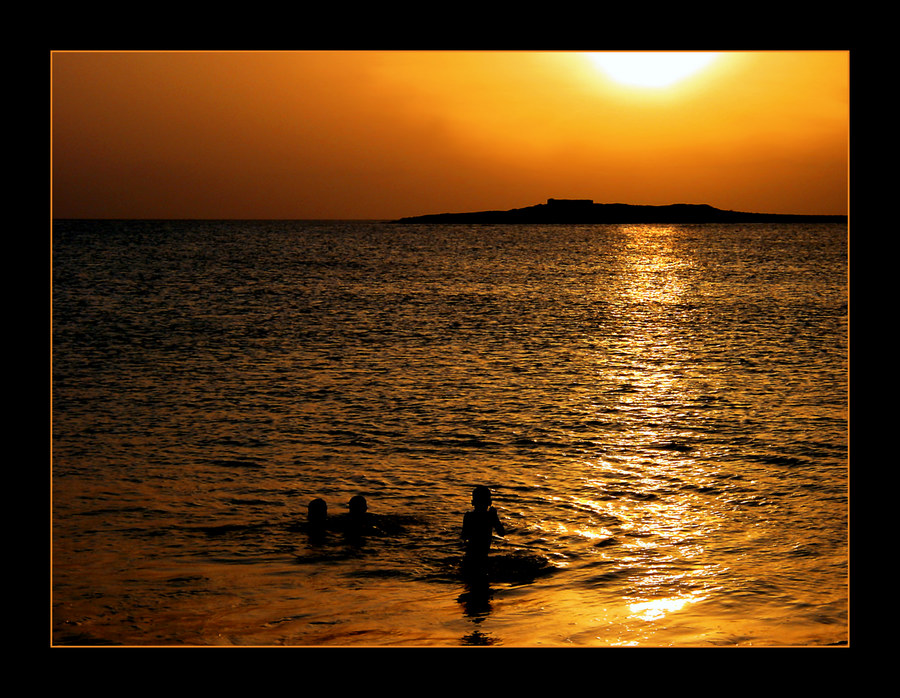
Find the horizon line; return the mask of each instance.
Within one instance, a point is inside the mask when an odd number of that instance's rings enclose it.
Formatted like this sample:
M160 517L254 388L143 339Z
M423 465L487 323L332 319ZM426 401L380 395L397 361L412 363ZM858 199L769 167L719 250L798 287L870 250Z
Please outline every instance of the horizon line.
M51 221L66 220L110 220L205 221L342 221L371 222L392 221L408 218L449 215L462 215L478 213L492 213L514 211L520 208L530 208L547 204L532 204L527 206L509 209L485 209L477 211L443 211L439 213L408 214L398 217L345 217L341 216L329 217L259 216L138 216L50 215ZM726 213L739 213L755 215L814 217L840 217L849 218L849 211L841 213L775 213L768 211L739 211L732 209L721 209L710 204L686 204L682 202L667 204L624 204L620 202L600 203L592 201L592 205L609 206L624 206L654 208L662 208L676 206L707 206Z

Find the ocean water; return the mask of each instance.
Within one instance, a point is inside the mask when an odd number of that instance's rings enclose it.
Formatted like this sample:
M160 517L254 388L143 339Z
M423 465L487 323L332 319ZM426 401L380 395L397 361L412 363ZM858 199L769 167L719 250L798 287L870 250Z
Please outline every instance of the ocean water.
M52 643L56 645L451 646L605 647L832 646L848 642L847 229L840 225L428 226L329 221L55 221L52 242ZM489 485L507 534L494 540L487 581L474 581L460 574L460 528L473 485ZM356 537L342 531L349 498L364 494L376 528ZM316 496L327 500L330 525L324 536L311 534L305 508Z

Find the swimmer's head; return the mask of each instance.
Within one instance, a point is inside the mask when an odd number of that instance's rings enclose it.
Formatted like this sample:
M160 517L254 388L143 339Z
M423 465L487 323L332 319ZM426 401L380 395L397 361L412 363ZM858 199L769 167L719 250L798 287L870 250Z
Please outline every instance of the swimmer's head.
M473 489L472 496L472 503L474 507L479 508L490 506L492 499L491 490L485 486L477 486Z
M365 514L367 510L367 503L366 498L362 495L356 495L351 498L348 505L351 515L358 516Z
M324 499L320 498L316 498L309 503L308 508L308 520L312 523L320 523L324 522L327 516L327 505Z

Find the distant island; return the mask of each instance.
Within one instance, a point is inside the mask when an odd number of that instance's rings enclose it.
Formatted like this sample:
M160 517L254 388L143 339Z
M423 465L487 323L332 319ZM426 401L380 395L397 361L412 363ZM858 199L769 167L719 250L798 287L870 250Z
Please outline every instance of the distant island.
M802 223L847 223L847 215L808 215L752 213L718 209L706 204L635 205L617 203L601 204L588 199L561 199L549 198L546 203L503 211L482 211L478 212L429 214L398 219L392 223L424 223L535 224L607 224L672 223L698 224L705 223L760 223L779 222Z

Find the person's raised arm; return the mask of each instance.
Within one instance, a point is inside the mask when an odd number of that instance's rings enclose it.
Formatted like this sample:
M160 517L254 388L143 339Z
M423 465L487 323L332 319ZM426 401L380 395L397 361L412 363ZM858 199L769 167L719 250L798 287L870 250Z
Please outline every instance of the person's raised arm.
M493 526L496 531L501 537L505 536L505 528L500 520L495 507L491 506L489 511L491 515Z

